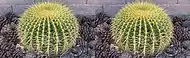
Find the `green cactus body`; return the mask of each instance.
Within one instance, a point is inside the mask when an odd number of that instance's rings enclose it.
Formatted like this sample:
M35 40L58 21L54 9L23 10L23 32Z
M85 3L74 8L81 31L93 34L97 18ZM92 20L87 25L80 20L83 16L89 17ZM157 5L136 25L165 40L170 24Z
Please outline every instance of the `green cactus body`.
M121 9L120 11L115 17L112 22L111 28L112 32L112 36L114 40L120 51L127 52L131 52L135 54L146 55L152 55L159 52L163 51L170 43L171 42L171 38L173 38L173 33L172 35L173 30L172 23L170 20L170 19L166 13L158 6L154 4L143 2L141 3L136 3L130 4Z
M21 17L19 23L18 29L19 37L21 40L21 45L28 51L35 51L45 53L49 55L50 53L57 54L60 52L61 53L63 53L73 46L77 37L79 36L78 31L78 24L77 20L68 8L64 5L56 4L57 3L44 2L46 3L42 3L35 5L24 12L24 13Z

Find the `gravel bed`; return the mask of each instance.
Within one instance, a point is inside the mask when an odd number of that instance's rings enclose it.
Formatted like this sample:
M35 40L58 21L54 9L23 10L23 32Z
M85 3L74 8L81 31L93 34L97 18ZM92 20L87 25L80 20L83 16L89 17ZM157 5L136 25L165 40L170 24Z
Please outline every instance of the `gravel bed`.
M16 28L17 28L18 21L19 16L15 15L16 14L10 12L2 16L0 16L0 58L47 58L45 57L52 58L97 58L135 58L137 57L142 58L142 57L138 55L134 55L130 53L120 53L115 49L118 47L114 46L114 41L111 37L110 27L111 23L112 17L108 16L102 12L103 13L97 13L99 14L89 16L77 15L76 16L80 25L80 34L81 38L78 38L76 42L76 45L71 48L65 53L60 53L60 55L58 56L47 56L46 54L42 54L37 52L29 52L25 51L23 47L19 45L20 40L18 39L17 32ZM170 16L174 25L174 36L173 41L168 48L164 51L163 52L151 57L145 57L148 58L190 58L190 15L172 15Z

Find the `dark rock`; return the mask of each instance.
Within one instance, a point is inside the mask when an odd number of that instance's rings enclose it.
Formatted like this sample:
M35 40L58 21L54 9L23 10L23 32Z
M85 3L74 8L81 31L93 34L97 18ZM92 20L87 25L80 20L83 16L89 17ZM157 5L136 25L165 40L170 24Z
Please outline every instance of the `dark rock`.
M102 32L109 31L109 27L111 27L106 23L101 23L103 24L99 24L95 29L97 30L94 31L98 32Z
M69 53L71 52L67 51L66 53L60 56L60 58L74 58L74 56Z
M98 58L118 58L120 55L116 50L112 49L110 45L106 43L97 43L94 50L96 50L95 53L95 57Z
M0 35L0 43L4 42L3 41L4 36Z
M181 53L179 53L174 57L177 58L185 58L185 54Z
M92 22L91 24L90 22L90 26L94 28L98 26L97 25L96 22Z
M13 23L12 23L8 24L3 26L5 27L2 27L1 33L10 32L16 31L14 32L18 31L16 30L17 26L17 24Z
M79 37L76 41L76 46L83 47L87 47L88 43L83 39L79 39Z
M190 50L184 50L183 52L186 56L190 56Z
M9 56L7 57L14 57L12 58L16 57L21 58L24 56L24 52L23 49L18 49L20 48L16 45L19 43L18 35L17 37L16 25L13 21L11 24L8 24L3 27L0 34L3 36L2 41L0 44L0 52L2 53L0 57L1 58Z
M78 57L79 58L91 58L91 56L89 55L83 54Z
M190 28L184 28L184 30L183 35L182 35L184 40L190 40L190 31L189 30Z
M71 54L74 56L80 56L82 54L82 50L79 48L75 48L71 49Z
M82 15L76 15L76 16L78 19L79 25L82 25L89 20L88 18Z
M160 53L162 54L158 54L155 58L174 58L172 57L171 57L164 53Z
M190 50L190 41L188 39L187 41L183 41L182 44L184 49Z
M24 55L25 57L25 53L22 47L21 49L20 46L16 45L20 42L19 41L17 34L17 29L18 19L18 15L17 17L14 13L10 12L6 14L1 16L0 17L1 17L0 22L1 20L0 25L0 32L1 38L0 42L1 40L0 45L1 43L0 47L0 51L1 53L0 58L8 58L6 57L11 58L23 58Z
M190 21L186 21L182 23L182 26L185 27L190 27Z
M36 55L32 53L26 53L26 56L23 58L35 58Z
M95 50L88 48L88 52L87 53L93 58L95 57Z
M110 50L109 55L108 53L109 58L118 58L120 55L121 57L120 52L119 54L117 50Z
M95 47L93 48L96 50L109 50L110 48L109 44L105 43L97 43Z
M10 12L4 15L0 16L0 30L1 30L3 26L4 28L4 25L11 24L11 22L14 22L16 25L18 22L18 15L17 17L14 13Z
M27 52L25 56L27 58L27 57L31 58L29 57L34 58L53 58L51 57L55 58L57 56L52 55L54 56L49 56L46 54L41 53L37 52Z
M1 44L0 53L1 51L0 56L2 58L7 57L11 57L14 58L16 57L21 58L25 55L24 54L23 50L21 50L15 47L16 46L10 43L3 43L5 44ZM5 47L2 47L3 46Z
M91 31L93 31L92 28L93 27L89 27L81 26L80 30L79 34L80 33L81 38L88 42L95 39L94 32Z
M87 55L93 58L111 58L109 57L113 58L116 57L114 58L118 58L118 52L114 50L113 51L109 48L111 48L110 45L109 41L104 40L107 39L107 40L111 39L110 35L111 35L109 31L109 26L110 25L106 24L111 22L109 18L111 18L103 13L98 13L98 14L94 16L95 15L91 16L86 16L82 17L78 16L78 18L80 25L80 35L82 39L84 39L85 42L86 40L88 44L87 48L82 48L82 50L85 50L80 54L82 55L76 56L80 58L80 57L84 57L82 58L86 57L88 58ZM86 49L88 49L88 52L85 52Z
M92 49L95 47L96 43L98 43L98 41L96 40L92 40L94 41L90 41L88 44L88 47Z
M111 37L110 26L105 22L103 23L98 25L95 29L96 35L98 36L99 40L101 40L103 42L108 42L108 44L109 44L113 43L113 39Z
M178 16L171 16L173 24L176 26L182 26L183 21L184 21L182 17Z
M17 25L13 23L6 25L2 28L1 33L3 36L4 37L6 38L4 39L3 40L3 41L9 43L10 42L16 45L19 41L17 34L17 29L16 31L17 26L16 28Z
M109 22L109 20L111 20L109 16L104 13L100 12L101 13L96 14L96 21L95 21L97 25L104 23Z
M174 36L176 40L183 41L184 39L183 38L184 28L180 26L174 26Z
M172 45L168 47L165 53L167 54L165 55L171 56L171 57L176 55L176 54L180 52L179 47L175 46L176 45Z

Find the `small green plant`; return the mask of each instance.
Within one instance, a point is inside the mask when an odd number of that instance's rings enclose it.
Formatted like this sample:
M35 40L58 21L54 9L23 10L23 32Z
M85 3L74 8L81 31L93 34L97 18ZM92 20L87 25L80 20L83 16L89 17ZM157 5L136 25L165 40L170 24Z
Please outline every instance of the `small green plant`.
M78 24L77 20L71 12L65 5L61 5L56 3L44 2L46 3L42 3L35 5L32 7L26 10L22 16L21 17L19 23L18 29L19 37L21 40L21 45L28 51L35 51L45 53L49 55L50 53L57 54L60 52L61 53L63 53L73 46L77 37L79 36L78 31Z
M164 50L170 43L173 36L172 31L173 33L172 21L171 23L170 19L166 13L158 6L157 5L145 2L137 2L128 5L121 9L117 15L115 17L112 22L111 28L112 32L112 36L115 41L116 45L118 46L120 51L125 52L131 52L135 54L146 55L152 55L156 53L158 53Z

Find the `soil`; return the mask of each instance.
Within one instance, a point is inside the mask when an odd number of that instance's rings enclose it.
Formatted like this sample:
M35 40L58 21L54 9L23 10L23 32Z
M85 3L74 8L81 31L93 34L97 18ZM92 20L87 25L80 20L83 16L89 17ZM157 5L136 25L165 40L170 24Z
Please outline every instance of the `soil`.
M114 41L111 37L110 27L111 23L112 17L107 15L102 12L95 15L87 16L80 15L76 15L77 18L80 25L80 34L81 38L78 38L77 42L76 40L76 45L68 50L67 52L58 56L57 55L56 58L136 58L137 57L142 58L141 56L139 57L139 55L135 55L128 53L119 53L116 49L114 45ZM17 34L17 30L16 30L19 18L19 16L15 15L15 14L10 12L4 15L0 16L0 58L46 58L47 56L46 54L43 54L35 52L29 52L25 51L23 47L19 45L19 41ZM170 16L174 25L174 37L175 37L173 41L167 49L163 52L158 54L153 57L147 57L150 58L190 58L190 16L188 15L172 15ZM55 58L55 57L56 56L49 56L47 57L50 58Z

